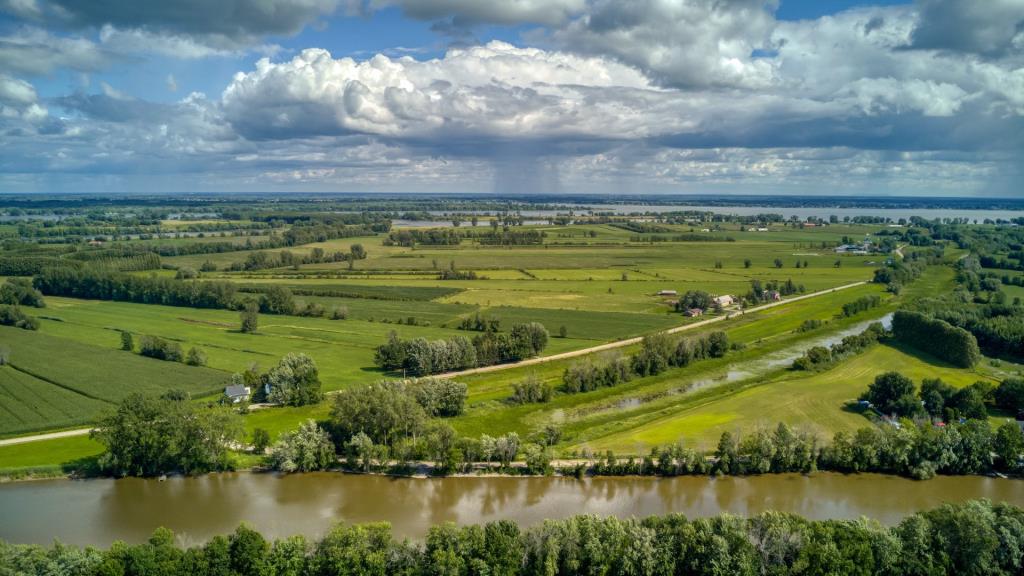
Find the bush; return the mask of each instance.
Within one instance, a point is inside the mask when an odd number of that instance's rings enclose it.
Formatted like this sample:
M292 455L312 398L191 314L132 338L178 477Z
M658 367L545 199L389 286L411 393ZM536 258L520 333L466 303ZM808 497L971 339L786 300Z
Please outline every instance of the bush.
M518 404L537 403L545 403L549 401L553 395L553 389L551 385L543 381L533 373L523 380L513 383L513 394L510 400L514 403Z
M195 347L191 347L188 351L185 357L185 363L191 366L207 366L207 355L201 348Z
M17 305L0 305L0 325L4 325L11 326L28 330L37 330L39 326L39 322L37 318L26 315Z
M331 320L344 320L348 319L349 315L349 310L347 306L338 306L333 309L330 316Z
M423 378L412 381L409 386L414 397L430 417L454 417L462 414L467 396L467 386L449 379L439 378Z
M144 356L162 360L179 362L183 360L183 353L180 344L166 340L160 337L145 335L140 340L139 353Z

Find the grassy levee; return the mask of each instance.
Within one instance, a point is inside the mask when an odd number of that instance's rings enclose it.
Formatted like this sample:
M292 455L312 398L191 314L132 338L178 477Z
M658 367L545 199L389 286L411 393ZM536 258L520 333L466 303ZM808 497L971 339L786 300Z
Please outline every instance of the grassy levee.
M841 430L852 431L867 424L864 415L847 409L847 403L856 399L877 375L895 369L919 383L921 379L939 377L958 388L980 380L995 381L982 371L961 369L907 350L879 344L865 352L840 363L829 370L809 375L801 372L781 371L682 404L663 416L635 426L628 421L620 427L625 430L594 433L584 442L576 442L570 449L589 448L596 451L612 450L618 453L633 454L646 453L651 447L680 441L712 449L723 431L742 434L758 427L771 427L780 422L813 431L824 439Z

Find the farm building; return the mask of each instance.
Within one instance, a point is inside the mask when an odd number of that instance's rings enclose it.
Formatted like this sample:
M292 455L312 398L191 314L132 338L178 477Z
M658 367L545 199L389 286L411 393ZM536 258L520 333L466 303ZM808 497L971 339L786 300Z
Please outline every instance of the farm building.
M661 290L656 294L659 296L677 296L678 292L675 290L669 289L665 289L667 290Z
M703 315L703 310L699 308L689 308L684 311L684 315L688 317L695 317Z
M714 298L713 301L716 305L723 307L729 306L734 303L734 298L730 295L722 295Z
M224 393L226 398L232 403L239 403L249 399L251 392L249 387L238 385L230 385L225 388Z

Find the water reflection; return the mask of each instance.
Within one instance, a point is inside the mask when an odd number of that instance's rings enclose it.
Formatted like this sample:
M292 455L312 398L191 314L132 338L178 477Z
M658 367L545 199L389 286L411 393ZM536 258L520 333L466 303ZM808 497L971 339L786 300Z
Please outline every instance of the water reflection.
M287 476L241 473L157 481L139 479L29 482L0 485L0 538L16 542L50 543L54 538L77 544L109 545L115 539L140 542L161 524L175 530L183 544L197 543L247 522L271 537L302 533L316 538L338 522L389 521L397 535L419 539L431 525L443 522L472 523L509 519L525 525L576 514L639 516L677 512L693 517L727 512L749 516L771 508L812 518L853 518L868 516L889 524L914 511L949 502L981 497L1024 505L1024 481L978 477L942 477L923 482L878 475L779 475L743 478L597 478L591 479L486 477L438 479L405 479L320 473Z

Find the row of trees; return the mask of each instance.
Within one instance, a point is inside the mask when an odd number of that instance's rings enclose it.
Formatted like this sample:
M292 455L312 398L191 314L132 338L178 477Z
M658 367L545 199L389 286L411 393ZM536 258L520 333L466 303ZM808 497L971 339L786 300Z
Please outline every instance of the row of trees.
M407 380L386 380L370 385L345 389L336 396L331 415L331 429L336 440L343 444L359 433L367 434L374 442L392 446L397 440L422 436L426 431L430 417L452 417L463 413L467 392L466 386L448 379L428 378Z
M235 304L236 286L230 281L183 281L160 277L147 277L87 268L76 268L60 266L42 270L34 279L34 286L44 294L79 298L122 301L202 308L232 308Z
M981 359L981 354L977 340L970 332L941 320L933 318L919 312L900 310L893 315L892 332L895 340L928 353L960 367L971 367Z
M398 540L387 523L353 525L339 524L315 542L298 535L271 541L244 524L227 536L216 536L204 544L182 549L171 531L161 528L142 544L118 543L106 550L54 544L49 548L0 542L0 563L12 573L41 576L45 574L149 576L211 576L215 575L260 576L376 576L463 575L539 576L594 574L650 576L679 574L691 576L758 575L892 574L896 575L983 574L995 576L1018 574L1024 559L1024 509L983 500L947 505L913 514L890 528L869 520L810 520L791 514L768 512L748 518L730 515L690 519L678 514L627 519L597 516L579 516L549 520L525 530L509 520L459 527L453 524L432 526L422 541Z
M809 349L792 363L792 368L796 370L822 370L830 367L840 360L859 353L888 335L881 323L874 322L865 331L859 334L844 337L841 341L827 348L822 346L815 346ZM818 326L812 324L808 325L806 320L801 326L801 332ZM811 325L812 328L804 328Z
M842 316L847 317L851 317L875 307L881 306L881 297L877 295L865 295L853 301L843 304L842 309Z
M389 334L388 341L375 350L375 364L386 370L404 370L410 375L421 376L521 360L540 354L548 344L549 334L542 324L531 322L514 325L508 333L486 331L470 340L463 336L456 336L445 339L430 341L423 338L403 341L395 331Z

